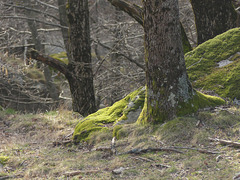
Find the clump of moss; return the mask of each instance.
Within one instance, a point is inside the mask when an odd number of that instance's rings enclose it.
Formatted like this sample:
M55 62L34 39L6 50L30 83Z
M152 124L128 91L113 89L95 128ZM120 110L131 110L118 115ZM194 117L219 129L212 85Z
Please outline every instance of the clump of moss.
M5 165L9 159L9 157L5 156L0 156L0 164Z
M207 95L199 92L197 91L193 98L188 101L189 102L184 103L180 103L177 110L177 116L182 116L188 114L194 113L201 109L208 107L214 107L216 106L225 104L225 101L221 98L214 96Z
M204 90L209 90L213 91L222 97L227 97L240 99L239 83L240 79L240 59L239 55L240 49L240 28L236 28L228 31L211 39L200 45L195 49L185 55L186 65L188 69L188 73L189 77L193 84L194 88L200 88ZM219 67L218 63L224 60L228 60L232 62L231 64L221 67Z
M53 54L52 53L51 57L60 61L66 64L68 64L68 60L66 52L59 52L61 53Z
M225 104L225 101L221 98L214 96L206 95L196 91L191 99L187 102L182 102L178 104L176 115L178 116L182 116L194 113L201 109L208 107L214 107L216 106ZM140 124L147 124L148 122L147 103L144 103L144 106L140 115L137 121ZM155 123L164 123L165 119L166 119L165 116L164 112L160 112L159 115L159 117L156 122L152 122Z
M74 141L78 142L84 140L84 141L88 141L90 136L89 136L92 132L97 131L106 130L113 126L116 122L124 120L127 120L127 116L130 111L135 111L133 110L137 109L143 105L144 101L144 93L145 89L142 87L131 93L121 100L113 104L111 107L107 107L103 109L98 110L96 113L91 114L79 122L75 129L73 136Z

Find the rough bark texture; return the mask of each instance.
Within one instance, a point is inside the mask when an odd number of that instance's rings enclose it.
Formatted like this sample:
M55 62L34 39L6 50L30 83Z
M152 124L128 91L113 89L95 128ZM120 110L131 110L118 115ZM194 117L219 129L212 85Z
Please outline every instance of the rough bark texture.
M123 11L136 20L139 24L143 26L143 20L144 16L143 12L143 8L135 4L132 4L124 0L108 0L112 5L118 8ZM181 22L180 22L182 37L182 41L184 49L184 53L186 53L192 50L192 48L188 39L185 31L183 27Z
M191 0L192 7L195 15L195 19L197 31L198 44L200 44L230 29L236 27L237 19L237 14L232 4L231 0Z
M174 118L176 115L177 108L181 103L186 102L193 97L193 90L187 76L181 39L181 32L180 27L178 1L176 0L161 1L157 0L148 0L144 1L144 25L145 37L146 59L146 77L147 85L146 100L145 104L146 108L146 115L147 121L153 123L162 122Z
M72 96L73 106L73 110L80 113L80 114L85 115L92 113L96 111L95 101L95 97L93 83L93 77L91 59L90 34L89 22L89 18L88 1L86 0L69 0L67 7L67 13L69 25L69 51L68 58L69 60L68 69L71 73L66 76L69 82L71 92Z
M60 21L60 25L64 27L68 27L67 15L66 10L66 0L58 0L58 6ZM68 49L69 44L68 39L69 38L68 33L68 29L64 28L61 28L63 39L67 54L69 50L68 51L69 47Z

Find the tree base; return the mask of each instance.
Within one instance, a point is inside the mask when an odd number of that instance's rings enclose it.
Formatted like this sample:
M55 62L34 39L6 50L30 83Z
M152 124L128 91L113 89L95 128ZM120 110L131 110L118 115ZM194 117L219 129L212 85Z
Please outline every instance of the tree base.
M117 136L117 134L122 124L131 124L135 123L146 124L147 122L145 112L146 107L144 103L145 97L145 88L142 87L131 93L121 100L115 103L111 106L99 110L95 113L91 114L79 122L75 129L73 136L74 142L89 141L91 138L91 134L97 131L102 132L107 132L111 133L113 130L113 136ZM213 96L205 95L197 91L192 100L186 103L179 105L177 116L181 116L194 113L200 109L207 107L212 107L226 103L224 100L218 97Z
M214 107L216 106L225 104L225 102L222 98L214 96L206 95L196 91L192 99L187 102L183 102L179 103L176 114L178 115L176 116L184 116L190 114L192 114L196 112L200 109L206 108L209 107ZM147 124L148 122L147 107L147 103L144 103L144 106L142 111L137 121L138 124ZM152 122L156 124L159 123L164 123L164 117L161 117L161 113L156 121Z

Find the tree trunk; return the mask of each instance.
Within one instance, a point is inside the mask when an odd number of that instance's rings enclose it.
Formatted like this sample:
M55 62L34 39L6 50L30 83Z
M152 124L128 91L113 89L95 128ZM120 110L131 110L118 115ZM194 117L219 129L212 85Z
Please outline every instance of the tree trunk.
M175 117L177 112L177 108L182 102L186 102L192 98L194 92L187 76L183 51L181 37L181 30L180 28L178 0L159 1L159 0L143 1L144 7L144 24L146 57L146 77L147 85L145 105L143 114L144 118L140 119L140 121L155 123L163 122L171 119Z
M68 27L67 17L66 6L66 0L58 0L59 18L60 16L60 25L64 27ZM61 28L62 34L63 39L65 47L67 53L68 55L69 47L68 49L69 44L68 40L69 38L68 33L68 29L64 28Z
M195 21L197 30L197 36L198 44L200 44L232 28L236 27L237 15L232 3L231 0L191 0L191 2L195 17Z
M69 25L69 51L68 57L69 61L68 68L69 72L66 77L69 83L72 97L73 105L73 110L80 113L80 114L85 115L92 113L96 111L95 98L93 83L93 78L91 56L90 38L89 17L88 0L72 0L68 2L67 9L67 13Z
M52 74L48 66L46 64L44 67L44 75L46 83L47 88L49 93L49 97L55 100L58 100L59 98L59 92L57 88L52 79ZM27 20L28 26L31 32L33 42L36 50L42 52L43 54L45 50L44 47L41 42L38 31L37 30L37 26L36 22L31 20ZM31 11L27 10L25 14L29 17L35 17L35 13ZM27 7L32 7L32 5L26 0L23 1L27 4ZM41 64L40 62L37 62L37 67L40 68Z

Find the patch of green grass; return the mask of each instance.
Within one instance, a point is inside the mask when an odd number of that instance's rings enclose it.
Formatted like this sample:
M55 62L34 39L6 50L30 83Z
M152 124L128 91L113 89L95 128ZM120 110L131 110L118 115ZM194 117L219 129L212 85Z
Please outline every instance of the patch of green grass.
M13 109L9 108L5 110L5 113L9 115L10 115L13 114L11 115L16 114L16 111Z

